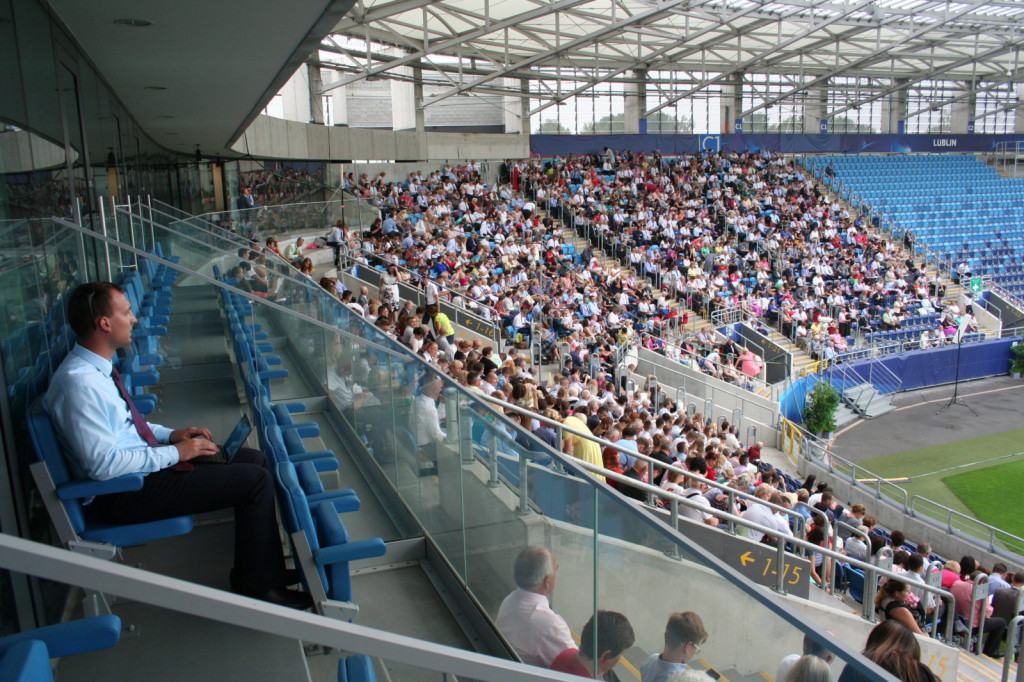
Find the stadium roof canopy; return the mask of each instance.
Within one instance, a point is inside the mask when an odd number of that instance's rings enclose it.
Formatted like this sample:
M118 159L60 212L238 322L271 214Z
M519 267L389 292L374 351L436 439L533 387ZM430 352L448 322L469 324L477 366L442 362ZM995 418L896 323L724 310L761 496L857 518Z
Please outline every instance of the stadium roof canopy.
M436 87L439 79L445 86L423 99L424 107L463 93L522 95L520 78L530 80L530 97L538 101L532 114L607 82L636 80L639 70L655 81L660 73L681 75L670 95L649 105L648 115L676 100L731 82L740 73L776 74L790 88L776 88L771 96L741 113L746 115L816 87L832 87L844 77L867 79L868 86L844 108L854 108L916 83L938 80L974 82L977 89L1005 87L1021 77L1020 49L1024 42L1024 3L1019 0L940 1L930 0L771 0L551 0L365 0L357 4L321 44L324 66L342 72L333 88L366 79L409 77L409 66L422 67ZM556 87L560 79L571 87Z

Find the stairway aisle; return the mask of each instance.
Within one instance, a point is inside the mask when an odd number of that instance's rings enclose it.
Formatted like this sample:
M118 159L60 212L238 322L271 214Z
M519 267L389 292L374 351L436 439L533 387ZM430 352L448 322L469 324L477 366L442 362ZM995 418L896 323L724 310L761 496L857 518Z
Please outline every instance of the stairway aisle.
M1002 678L1002 671L1005 659L994 659L984 655L978 656L963 650L958 650L959 655L957 681L962 682L1000 682ZM1011 661L1008 680L1016 680L1017 664Z
M711 324L709 320L695 310L689 308L673 298L669 298L669 309L682 319L685 315L686 323L680 322L679 328L680 332L676 336L678 340L684 337L695 336L703 329L711 328ZM563 225L563 241L574 246L578 254L588 247L588 241ZM594 248L594 252L603 268L622 267L619 263L602 251Z
M796 378L804 375L813 372L813 366L816 361L810 354L796 346L792 341L775 329L767 328L767 337L774 343L781 347L793 356L793 373Z

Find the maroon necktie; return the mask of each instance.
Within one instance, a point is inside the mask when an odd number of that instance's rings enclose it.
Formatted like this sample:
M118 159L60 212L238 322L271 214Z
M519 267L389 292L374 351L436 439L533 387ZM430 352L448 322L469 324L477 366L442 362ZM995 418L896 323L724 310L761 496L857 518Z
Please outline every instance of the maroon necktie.
M131 415L133 423L138 433L147 443L151 447L158 447L159 444L155 435L130 396L117 368L112 365L111 376L121 396L126 403ZM194 468L192 464L188 462L178 462L170 468L180 471L190 471Z

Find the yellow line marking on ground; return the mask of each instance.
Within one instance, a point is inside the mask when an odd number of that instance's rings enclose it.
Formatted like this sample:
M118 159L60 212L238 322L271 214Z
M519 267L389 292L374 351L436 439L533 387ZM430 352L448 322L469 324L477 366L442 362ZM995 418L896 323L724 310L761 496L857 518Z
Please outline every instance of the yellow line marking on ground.
M1001 666L998 672L994 671L986 665L974 655L960 649L960 653L959 660L961 664L966 663L969 668L985 677L989 678L995 682L1000 682L1001 678ZM985 659L988 660L995 660L993 659Z
M631 673L639 680L641 678L639 670L634 666L623 656L620 660L620 664L621 664Z
M714 668L706 660L702 659L698 659L698 662L702 664L706 670L710 670ZM720 677L719 678L719 682L730 682L727 678L719 673Z

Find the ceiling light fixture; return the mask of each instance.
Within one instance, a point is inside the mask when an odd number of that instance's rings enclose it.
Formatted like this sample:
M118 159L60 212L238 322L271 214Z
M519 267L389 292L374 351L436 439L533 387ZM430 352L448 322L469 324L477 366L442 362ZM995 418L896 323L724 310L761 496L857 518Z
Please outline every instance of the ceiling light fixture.
M139 28L151 26L152 22L147 20L135 18L120 18L113 21L114 24L123 26Z

